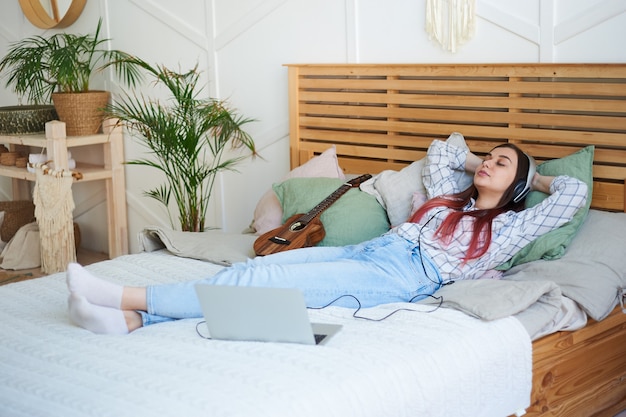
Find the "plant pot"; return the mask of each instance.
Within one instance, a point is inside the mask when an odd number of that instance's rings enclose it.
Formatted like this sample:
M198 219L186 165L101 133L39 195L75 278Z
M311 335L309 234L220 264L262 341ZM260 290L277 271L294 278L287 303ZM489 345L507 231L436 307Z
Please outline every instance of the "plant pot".
M66 136L81 136L99 133L104 115L104 111L109 99L109 92L105 91L89 91L78 93L52 93L52 99L60 120L66 123Z
M56 120L58 116L53 105L26 105L24 106L14 106L0 107L0 134L5 135L14 135L36 133L40 133L45 131L45 123L52 120Z

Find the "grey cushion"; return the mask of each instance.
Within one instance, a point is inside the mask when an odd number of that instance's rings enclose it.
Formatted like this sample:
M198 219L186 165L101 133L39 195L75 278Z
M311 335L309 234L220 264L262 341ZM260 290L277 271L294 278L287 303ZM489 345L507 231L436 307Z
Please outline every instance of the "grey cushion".
M554 282L560 287L563 294L577 302L592 319L601 320L609 314L618 302L618 293L621 288L626 287L626 213L613 213L590 209L588 216L562 258L555 260L539 260L516 266L505 273L503 278L514 280L549 280Z

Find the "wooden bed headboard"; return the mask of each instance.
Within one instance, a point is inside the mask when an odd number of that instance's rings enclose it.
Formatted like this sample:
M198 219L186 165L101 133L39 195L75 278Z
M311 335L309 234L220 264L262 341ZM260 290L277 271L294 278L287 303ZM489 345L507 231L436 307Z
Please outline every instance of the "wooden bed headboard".
M481 155L499 143L514 142L539 161L565 156L591 144L595 145L593 208L626 212L626 64L287 64L289 76L291 167L298 166L335 144L340 164L347 173L377 173L386 169L398 170L425 155L427 147L434 138L446 139L453 131L462 132L471 150Z

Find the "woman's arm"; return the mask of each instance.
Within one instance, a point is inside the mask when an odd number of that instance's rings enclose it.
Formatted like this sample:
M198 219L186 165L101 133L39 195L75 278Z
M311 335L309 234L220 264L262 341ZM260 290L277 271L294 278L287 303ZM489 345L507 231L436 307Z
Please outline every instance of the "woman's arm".
M510 211L495 218L507 219L504 223L494 227L497 235L496 239L506 243L498 250L498 256L502 259L509 259L531 242L543 235L570 221L578 211L586 203L588 188L585 182L566 176L544 176L537 174L533 177L532 185L533 189L549 195L538 204L518 212Z
M466 171L473 174L483 162L483 159L479 157L471 152L467 152L467 157L465 163L465 171Z
M533 178L533 189L549 195L540 203L515 214L522 233L527 241L531 241L535 238L553 230L571 220L577 211L587 202L587 184L575 178L564 176L553 177L536 174Z
M468 153L467 149L458 147L450 143L438 140L434 140L429 147L427 154L427 161L423 170L423 184L426 190L427 197L431 198L439 196L452 194L458 192L458 185L453 175L454 171L463 171L466 165L465 160Z
M550 194L550 186L555 177L553 176L545 176L538 174L540 173L535 173L531 184L532 190L538 191L542 192L546 194Z

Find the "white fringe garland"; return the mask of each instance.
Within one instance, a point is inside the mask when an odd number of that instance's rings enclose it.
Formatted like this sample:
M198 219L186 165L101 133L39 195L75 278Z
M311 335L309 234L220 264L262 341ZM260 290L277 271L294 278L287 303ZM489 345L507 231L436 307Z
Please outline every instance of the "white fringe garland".
M453 53L457 51L457 46L467 41L473 36L475 29L475 0L427 0L426 7L426 31L429 35L430 39L435 41L445 49Z
M53 171L45 165L36 164L36 179L33 197L33 201L35 205L35 216L39 227L41 256L41 268L44 273L51 273L65 271L69 262L76 262L75 239L73 225L73 211L75 207L71 188L73 181L72 172L67 170Z

